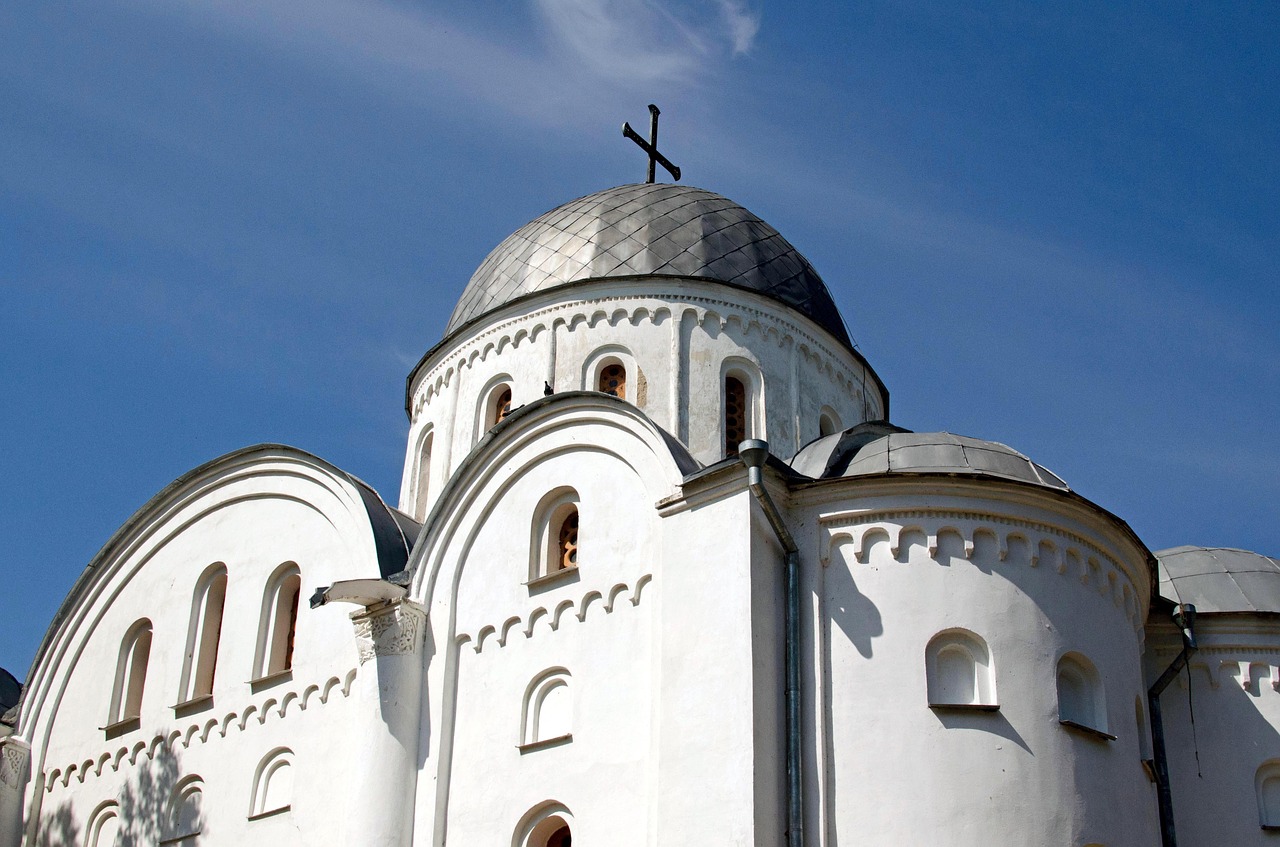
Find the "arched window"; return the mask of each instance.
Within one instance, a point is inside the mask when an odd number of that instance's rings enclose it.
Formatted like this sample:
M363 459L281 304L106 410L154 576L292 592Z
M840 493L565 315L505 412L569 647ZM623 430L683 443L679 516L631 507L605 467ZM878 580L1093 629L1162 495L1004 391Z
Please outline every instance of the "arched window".
M131 627L122 642L118 658L108 726L139 719L149 659L152 637L152 623L143 618Z
M565 806L554 801L547 801L524 815L517 827L512 843L517 847L571 847L572 843L571 827L573 823L573 816Z
M539 674L527 687L522 707L521 747L545 746L551 743L571 740L572 714L572 704L569 686L570 674L565 668L553 668Z
M434 431L429 429L421 440L418 455L416 482L414 496L414 510L415 518L420 522L425 521L428 502L432 452L434 437Z
M725 440L725 455L729 457L738 455L738 445L748 437L748 419L749 413L747 389L742 380L731 374L724 379L724 407L723 424Z
M1102 685L1098 674L1092 663L1080 653L1067 653L1060 659L1057 668L1057 688L1060 722L1068 726L1088 730L1114 740L1107 732L1106 705Z
M1260 826L1266 830L1280 830L1280 760L1274 759L1262 764L1256 772L1255 782Z
M206 570L197 583L193 598L181 686L179 705L212 695L220 639L227 582L227 571L224 565L216 564Z
M839 417L831 408L827 407L822 410L819 417L819 437L823 437L834 434L842 430Z
M504 383L496 386L490 391L485 411L485 429L491 428L502 421L510 414L512 406L512 390L510 385Z
M287 748L277 748L265 756L260 762L255 772L249 817L250 820L290 810L293 790L293 752Z
M92 814L86 829L86 836L85 843L90 847L116 847L120 831L119 806L115 801L107 801L99 806Z
M267 584L263 599L257 650L255 658L255 679L260 680L284 674L292 668L296 626L301 586L300 571L296 565L288 563L276 571L272 578Z
M620 362L612 361L601 368L598 380L597 391L622 399L626 399L627 379L626 369Z
M195 837L199 835L203 827L203 782L199 776L187 776L176 785L170 801L170 806L165 828L166 836L159 842L163 845L195 845Z
M570 488L561 488L545 496L534 514L530 571L530 579L533 580L576 568L579 563L579 514L577 492Z
M936 708L965 708L983 710L998 709L991 658L985 641L974 633L961 629L952 629L936 634L926 646L926 671L929 706Z

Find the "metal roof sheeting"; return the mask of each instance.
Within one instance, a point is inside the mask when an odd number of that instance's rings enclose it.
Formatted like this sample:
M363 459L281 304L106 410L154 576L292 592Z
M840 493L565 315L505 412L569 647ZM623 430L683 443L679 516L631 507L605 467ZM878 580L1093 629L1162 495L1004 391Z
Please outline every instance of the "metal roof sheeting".
M792 468L812 478L833 478L905 473L951 474L987 476L1030 483L1063 491L1069 490L1068 485L1055 474L1004 444L944 432L912 433L882 422L875 422L817 440L804 448L792 461ZM868 441L867 435L880 435Z
M1162 596L1176 603L1193 604L1199 613L1280 613L1280 561L1258 553L1239 549L1181 546L1156 552L1160 578L1159 589Z
M613 188L571 201L526 224L498 245L474 272L450 318L446 335L470 321L523 296L589 279L651 275L707 278L759 292L798 310L851 347L851 342L840 315L824 283L806 259L772 227L741 206L717 194L691 186L668 184L633 184Z

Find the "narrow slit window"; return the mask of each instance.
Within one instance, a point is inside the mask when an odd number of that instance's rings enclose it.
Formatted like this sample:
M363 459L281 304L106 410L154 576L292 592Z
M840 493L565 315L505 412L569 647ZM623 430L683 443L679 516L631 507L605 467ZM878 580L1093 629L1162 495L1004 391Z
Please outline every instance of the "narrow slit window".
M425 519L428 502L434 432L428 432L426 436L422 439L419 453L415 493L415 517L420 522Z
M198 584L193 603L179 703L189 702L212 694L223 619L227 581L226 567L219 565L209 569Z
M738 455L738 445L748 437L747 416L748 412L746 388L741 380L733 376L727 376L724 382L724 417L725 451L726 456L730 457Z
M140 718L152 637L152 624L145 619L134 624L122 644L119 656L108 726Z
M260 679L281 674L291 669L293 664L297 618L301 587L300 574L296 566L289 566L269 582L264 596L262 620L260 626L255 678Z

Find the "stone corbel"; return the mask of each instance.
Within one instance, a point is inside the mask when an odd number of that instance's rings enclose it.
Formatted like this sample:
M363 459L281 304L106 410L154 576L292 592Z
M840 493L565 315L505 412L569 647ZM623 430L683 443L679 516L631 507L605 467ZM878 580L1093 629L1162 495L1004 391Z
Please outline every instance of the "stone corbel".
M391 600L351 614L361 664L377 657L412 654L418 651L422 643L426 613L421 607L409 600Z
M30 753L30 747L25 741L13 736L0 739L0 791L17 793L21 791L27 781Z

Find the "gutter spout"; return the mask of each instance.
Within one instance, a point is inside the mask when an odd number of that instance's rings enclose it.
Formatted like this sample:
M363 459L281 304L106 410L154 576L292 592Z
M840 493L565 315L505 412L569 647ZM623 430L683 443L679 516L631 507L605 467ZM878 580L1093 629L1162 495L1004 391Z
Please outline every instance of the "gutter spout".
M802 768L800 660L800 597L798 548L780 513L764 485L763 467L768 457L768 445L764 440L752 439L739 444L739 457L748 470L748 487L762 509L784 551L785 586L784 657L784 676L787 795L787 842L790 847L804 847Z
M1194 605L1186 604L1177 607L1173 615L1174 622L1181 630L1184 648L1148 691L1148 708L1151 721L1152 747L1161 833L1162 847L1176 847L1176 838L1172 799L1160 701L1160 695L1187 664L1191 656L1198 648L1194 628L1196 610Z

